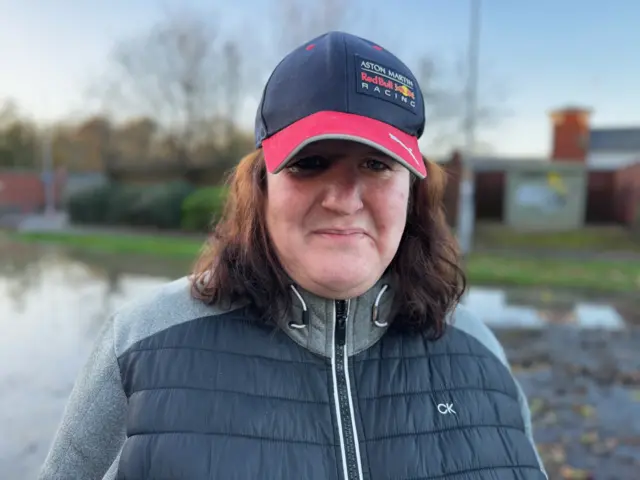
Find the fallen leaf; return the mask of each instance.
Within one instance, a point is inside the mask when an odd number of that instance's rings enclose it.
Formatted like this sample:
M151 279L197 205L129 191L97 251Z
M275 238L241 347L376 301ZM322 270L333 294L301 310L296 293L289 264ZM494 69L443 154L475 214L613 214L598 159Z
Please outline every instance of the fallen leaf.
M529 405L532 416L540 412L544 406L544 402L542 399L538 398L532 398Z
M596 412L595 411L595 410L592 406L588 405L584 404L586 405L575 405L573 409L579 414L584 417L589 418L594 416Z
M553 300L553 296L551 292L547 291L543 291L540 296L540 301L544 303L548 303L552 301Z
M563 466L560 470L563 479L570 480L590 480L593 478L589 472L585 470L578 469L568 466Z
M557 417L556 413L552 411L548 411L539 421L539 423L545 425L551 425L556 424L558 420Z
M613 452L618 445L619 444L619 440L615 438L608 438L601 442L596 444L592 446L591 451L596 455L607 455Z
M591 445L597 442L599 438L598 433L599 432L594 431L593 432L589 432L582 434L580 438L580 442L585 445Z
M618 445L619 444L619 440L616 438L607 438L609 439L605 440L605 444L606 446L610 451L615 449Z
M566 459L566 454L565 449L562 445L557 445L550 448L549 453L550 458L556 463L561 463L565 461Z

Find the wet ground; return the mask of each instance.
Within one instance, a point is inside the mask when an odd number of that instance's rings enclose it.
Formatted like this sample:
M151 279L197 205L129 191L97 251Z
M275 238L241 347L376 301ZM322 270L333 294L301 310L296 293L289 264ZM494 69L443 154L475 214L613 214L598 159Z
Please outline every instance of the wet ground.
M464 301L496 331L530 400L534 421L536 439L552 479L640 480L640 299L622 298L603 298L560 291L489 289L474 287ZM184 275L189 265L183 262L152 260L148 258L74 252L56 247L40 247L3 243L0 237L0 445L0 479L33 479L45 455L77 373L87 356L98 329L109 313L127 301L166 281Z
M551 479L640 479L640 299L631 297L609 298L546 289L526 290L497 289L478 287L471 289L464 302L491 326L503 344L514 371L529 399L533 417L535 439Z
M621 330L580 329L564 326L553 326L536 331L497 331L511 361L515 372L528 396L533 416L535 438L551 479L640 479L640 329L633 327Z

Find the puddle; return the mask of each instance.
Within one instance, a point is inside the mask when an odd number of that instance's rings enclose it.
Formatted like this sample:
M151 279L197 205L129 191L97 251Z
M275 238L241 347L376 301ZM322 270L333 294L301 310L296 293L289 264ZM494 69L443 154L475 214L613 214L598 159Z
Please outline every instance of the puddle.
M588 298L582 298L578 295L566 293L552 293L548 291L531 289L505 289L478 287L471 287L463 300L464 304L473 311L489 326L497 328L544 328L550 325L564 325L582 329L621 330L628 325L622 312L625 307L616 305L616 301L600 301Z

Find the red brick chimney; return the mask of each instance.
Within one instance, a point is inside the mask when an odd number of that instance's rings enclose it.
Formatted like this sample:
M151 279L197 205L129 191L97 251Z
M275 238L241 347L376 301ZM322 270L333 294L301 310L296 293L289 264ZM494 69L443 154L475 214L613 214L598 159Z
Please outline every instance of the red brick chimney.
M589 123L589 119L591 111L587 109L574 107L569 107L553 111L550 114L553 128L551 160L566 161L585 162L588 150L588 141L590 128Z

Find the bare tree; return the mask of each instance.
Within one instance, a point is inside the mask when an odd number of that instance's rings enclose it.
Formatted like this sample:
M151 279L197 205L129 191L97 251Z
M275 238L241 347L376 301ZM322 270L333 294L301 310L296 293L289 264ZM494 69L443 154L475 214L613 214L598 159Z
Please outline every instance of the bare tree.
M432 153L449 153L454 148L460 148L464 139L464 129L466 118L466 95L465 91L467 70L465 62L456 58L452 61L422 53L410 66L417 77L425 98L427 121L427 126L422 144ZM282 55L283 51L287 52L320 34L332 30L339 30L348 25L350 30L366 18L364 30L373 32L376 25L382 25L383 19L380 12L375 12L371 9L364 11L359 10L356 3L342 0L327 0L312 3L301 0L274 0L278 8L274 9L277 17L272 24L279 29L276 33L279 40L278 58ZM499 125L508 112L505 106L505 89L491 78L489 70L484 66L478 96L476 150L485 151L490 150L491 146L482 140L482 134ZM400 39L388 38L384 43L403 59L409 52L404 51Z
M68 159L74 169L78 169L88 171L99 171L104 169L109 170L113 167L114 159L112 154L114 146L113 143L113 126L109 118L97 115L85 119L74 129L73 136L73 149L68 152L70 158Z
M283 51L287 52L309 40L325 32L342 28L347 22L353 12L353 2L348 2L344 0L325 0L317 2L311 2L304 0L276 0L277 7L274 11L277 17L272 24L278 29L279 45L279 55Z
M229 141L233 135L238 123L241 98L242 86L237 83L242 78L241 67L241 54L238 47L234 42L226 41L223 47L222 53L224 69L225 74L222 83L225 94L223 95L224 101L224 116L227 128L225 134L225 138Z
M157 127L156 123L153 119L144 117L132 118L122 124L115 126L112 133L112 147L123 161L133 162L142 162L152 160L151 156L152 148L157 136Z
M416 63L415 71L425 99L427 123L423 142L432 154L448 153L463 146L466 121L466 90L467 70L465 62L459 59L448 62L441 59L437 61L427 55L421 55ZM489 70L484 68L478 90L476 120L477 137L474 151L479 152L487 152L492 150L491 145L482 139L482 134L487 132L498 126L510 114L506 104L506 89L492 78Z
M38 163L38 154L37 150L38 140L38 132L37 125L23 114L13 100L4 100L0 106L0 166L9 167L34 168Z
M12 99L3 99L0 103L0 129L4 129L13 124L20 116L19 109L16 102Z
M117 44L112 53L108 78L101 89L107 110L122 117L145 117L154 119L165 134L178 161L185 165L189 164L191 153L200 141L229 133L225 131L212 131L224 116L234 118L238 105L237 99L241 88L240 54L232 42L223 43L217 34L218 30L216 23L211 17L183 11L173 12L149 31L138 37L127 39Z

